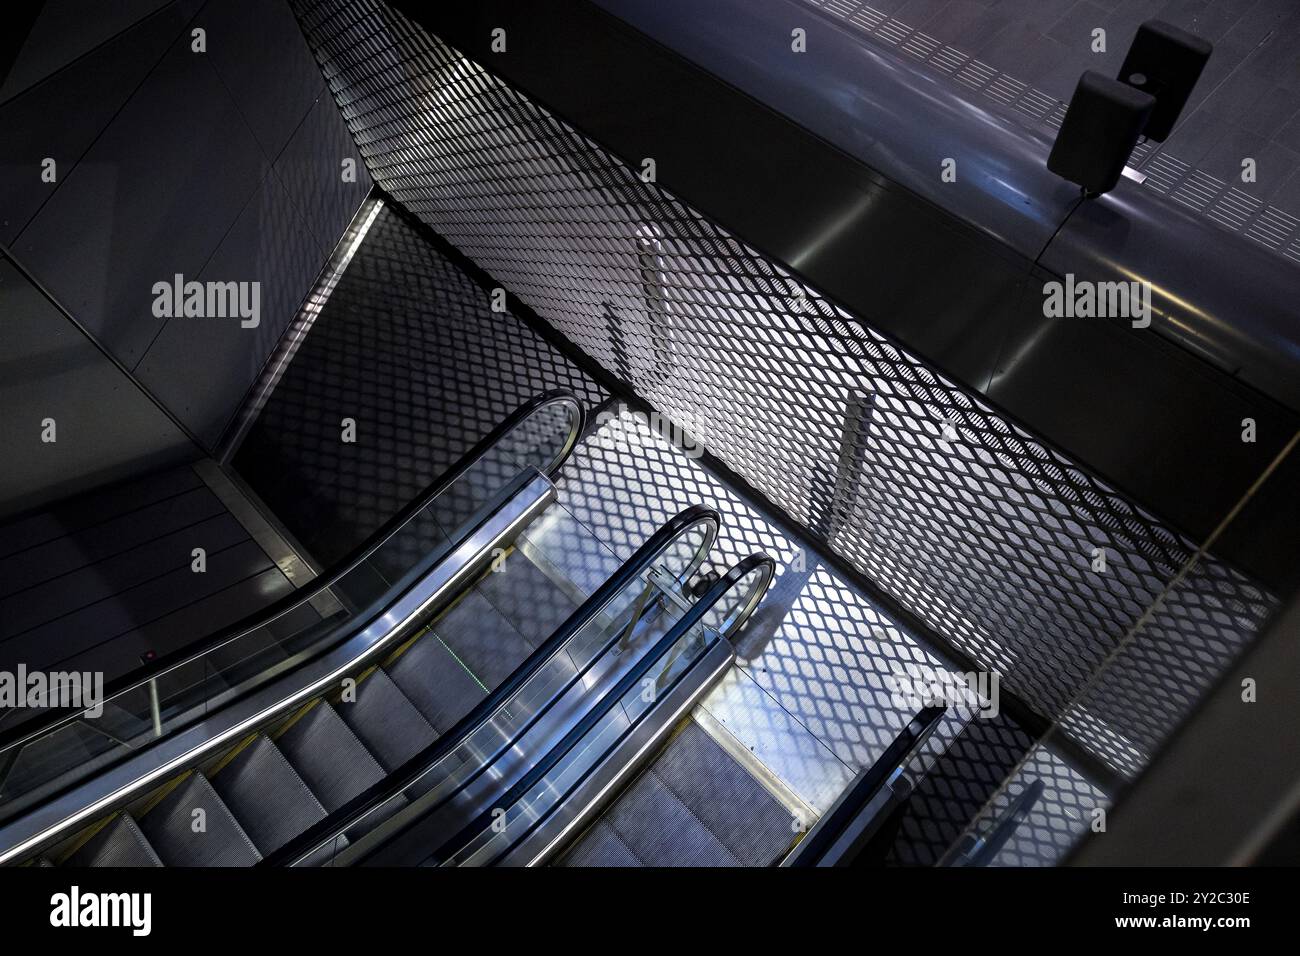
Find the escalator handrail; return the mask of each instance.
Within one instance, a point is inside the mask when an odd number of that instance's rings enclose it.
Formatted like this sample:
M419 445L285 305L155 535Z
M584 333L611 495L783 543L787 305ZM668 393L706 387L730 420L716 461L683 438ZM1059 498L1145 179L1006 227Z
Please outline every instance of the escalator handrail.
M96 819L103 818L176 775L200 766L213 754L263 730L314 699L337 690L345 677L352 676L412 634L428 616L445 606L485 573L492 559L555 500L555 486L551 479L530 467L531 477L520 488L518 479L496 492L493 509L449 552L438 558L430 568L415 568L390 595L390 600L352 628L342 642L196 721L131 752L111 767L99 768L0 826L0 864L26 859Z
M198 660L260 628L277 618L314 600L364 563L395 534L489 453L496 444L531 416L552 405L568 405L572 409L569 433L560 451L542 473L552 478L575 447L585 425L586 413L582 402L570 392L557 389L539 394L517 408L458 460L453 467L427 486L406 506L331 570L319 576L302 589L295 590L264 608L180 651L159 657L104 687L102 704L145 686L162 675ZM52 718L48 711L0 732L0 754L17 751L23 746L81 718L85 708L57 712Z
M578 634L689 530L702 524L707 532L690 565L677 578L684 585L706 558L715 542L721 518L716 509L696 504L678 513L661 527L499 685L443 735L384 778L262 860L256 866L291 866L307 858L405 789L469 739L507 703L570 640ZM439 803L452 799L495 761L500 751L514 745L548 709L599 661L607 647L581 668L562 687L551 695L549 702L499 746L499 750Z
M914 715L870 768L856 778L844 794L792 852L793 858L789 865L796 867L817 866L848 826L873 800L894 774L929 737L947 711L946 705L925 706Z
M540 760L490 809L484 811L429 856L445 861L490 827L497 809L513 806L545 778L584 737L621 704L625 696L638 685L655 663L696 626L718 601L756 569L764 572L763 580L752 588L754 596L744 606L744 613L731 616L723 629L715 632L709 648L719 640L727 641L742 627L765 593L775 573L775 561L761 551L744 558L716 581L667 632L638 661L565 735L544 757ZM496 855L497 859L509 852L536 829L554 809L554 805ZM587 769L569 788L570 792L582 783L617 745L617 741L606 749L600 760ZM686 675L684 670L656 698L661 700ZM653 704L620 737L621 741L653 708Z

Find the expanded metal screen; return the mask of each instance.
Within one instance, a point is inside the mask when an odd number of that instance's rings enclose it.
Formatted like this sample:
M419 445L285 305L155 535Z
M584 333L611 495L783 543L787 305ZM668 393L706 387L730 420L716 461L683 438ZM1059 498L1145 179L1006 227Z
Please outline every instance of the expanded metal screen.
M1194 545L1077 465L711 222L536 104L377 0L295 0L294 7L375 181L646 401L695 431L710 452L965 655L1003 675L1004 685L1048 718L1066 718L1065 731L1120 773L1131 773L1260 625L1273 599L1236 571L1212 559L1198 565L1198 587L1185 589L1138 638L1147 643L1085 708L1066 709L1072 698L1194 553Z
M345 272L332 290L234 458L235 468L320 566L329 566L354 550L525 401L553 388L571 391L591 407L603 400L603 392L580 370L513 317L493 313L476 285L392 209L380 209ZM355 422L354 441L340 441L343 420Z

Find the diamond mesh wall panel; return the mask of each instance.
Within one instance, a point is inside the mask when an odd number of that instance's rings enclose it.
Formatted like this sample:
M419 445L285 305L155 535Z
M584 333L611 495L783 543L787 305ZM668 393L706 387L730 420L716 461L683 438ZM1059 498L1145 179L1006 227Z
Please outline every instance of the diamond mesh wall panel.
M886 860L888 865L911 866L932 866L938 863L964 829L1032 745L1032 738L1003 715L991 720L972 721L962 735L930 768L913 793L904 812L899 831Z
M1194 552L1194 545L1080 467L712 223L511 87L378 1L294 0L301 22L372 175L381 186L654 407L695 428L708 450L963 653L1003 675L1004 684L1049 719L1064 715L1072 697ZM1199 569L1205 587L1166 612L1140 666L1096 709L1069 712L1066 731L1120 772L1132 772L1261 623L1273 599L1232 569L1210 560ZM1105 550L1107 570L1093 571L1096 548Z
M559 388L573 392L590 407L605 397L589 377L513 316L493 313L481 288L394 211L384 207L375 220L234 459L236 469L315 559L325 566L348 554L448 469L518 406L544 391ZM354 419L357 437L351 444L339 440L342 419Z

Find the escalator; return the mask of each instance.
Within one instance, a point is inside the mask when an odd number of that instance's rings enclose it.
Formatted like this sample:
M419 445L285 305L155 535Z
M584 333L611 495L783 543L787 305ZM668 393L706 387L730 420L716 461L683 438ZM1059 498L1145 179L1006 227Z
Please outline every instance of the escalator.
M47 866L563 865L844 865L849 856L826 851L852 829L854 853L898 804L902 769L938 720L923 712L847 793L810 833L788 790L696 706L736 660L733 643L773 581L774 562L753 554L722 575L702 574L720 527L718 513L697 505L677 514L622 563L557 500L551 479L582 432L582 410L570 397L548 394L519 410L448 476L372 539L356 559L270 612L107 696L101 716L71 712L9 733L0 803L0 862ZM85 741L103 738L97 753L86 759Z
M676 515L623 564L559 502L550 480L581 431L582 412L568 397L548 396L521 409L440 486L403 513L355 560L290 603L111 694L98 719L87 712L61 715L7 745L10 771L0 798L0 861L47 866L223 866L352 863L409 827L423 844L431 833L453 832L500 802L504 793L536 777L534 759L593 727L598 735L659 726L660 702L675 701L681 714L721 674L734 655L727 640L752 612L771 578L771 560L753 557L719 581L699 576L719 530L717 512L697 505ZM105 732L98 722L109 715L121 732L97 759L76 763L84 754L67 741ZM701 609L720 605L727 595L730 617L703 627ZM619 702L619 714L590 722L611 701Z
M681 640L695 611L693 580L706 560L718 531L718 514L697 505L678 514L655 533L519 668L466 718L463 733L432 746L351 805L321 823L266 862L270 865L299 865L326 862L347 866L372 861L395 865L421 861L390 856L439 841L502 803L502 794L536 776L539 760L586 725L589 713L613 692L620 696L655 698L674 692L676 679L696 665L698 637L693 633ZM743 612L741 624L762 592L759 588ZM695 697L712 681L694 681ZM629 711L617 722L630 727ZM721 673L715 658L710 675Z
M764 595L773 575L774 562L760 553L745 559L719 578L690 581L716 530L716 515L693 507L658 532L552 639L549 658L518 674L454 752L431 753L336 817L323 822L268 863L290 865L452 865L535 864L554 860L608 800L629 784L643 761L659 753L652 770L627 789L629 794L642 792L645 779L685 800L671 816L658 812L668 801L654 799L631 810L646 836L677 863L763 863L797 836L790 814L687 716L735 660L732 642ZM691 816L689 801L705 792L691 783L708 780L722 813L708 838L723 845L672 840L673 825Z
M754 774L728 753L694 719L683 722L669 742L625 790L556 858L556 865L568 867L761 866L843 866L857 864L874 839L882 849L890 844L884 829L909 792L904 768L944 713L942 708L930 708L918 715L875 763L863 771L809 832L765 786L762 773Z
M0 738L0 860L81 865L167 864L216 865L253 863L378 780L449 729L530 653L554 623L567 618L596 581L616 568L614 557L557 504L551 480L581 435L584 412L572 395L550 392L524 405L333 573L229 632L211 637L179 659L158 661L145 676L111 689L99 706L82 711L38 713Z
M561 507L552 503L551 510L518 538L515 548L462 595L450 610L381 660L355 675L355 695L340 689L312 700L286 717L243 739L239 745L153 790L40 859L75 866L163 865L234 866L254 865L393 774L430 746L447 753L472 733L463 720L515 685L516 663L545 662L548 680L564 676L543 641L540 654L526 639L573 602L571 596L610 558ZM717 516L706 509L689 509L654 544L655 567L642 560L635 567L658 572L670 566L683 580L697 570L716 534ZM562 614L589 624L579 640L566 640L565 654L573 655L598 633L627 641L633 628L654 629L656 616L649 602L623 605L601 600L602 614ZM402 807L416 790L388 799L371 821L382 820ZM577 660L570 658L563 663L576 673ZM204 821L201 833L194 830L195 819Z
M806 833L806 820L781 799L781 789L768 770L728 751L716 733L689 712L693 697L667 694L647 703L628 698L626 682L587 715L584 725L537 763L531 776L503 796L493 818L480 816L426 856L422 863L442 865L555 865L573 867L848 865L885 825L908 791L907 769L943 716L944 707L927 707L915 716L873 765L862 772L831 809ZM702 663L721 646L726 648L770 579L770 560L757 555L741 563L706 593L656 649L675 647L667 655L647 654L641 669L656 676L656 685L688 676L672 662L692 655ZM689 651L677 654L674 636L690 639ZM409 861L409 854L381 857L377 862Z
M911 791L906 770L937 726L945 708L925 707L808 833L803 813L792 808L768 770L731 748L694 707L734 662L733 641L763 596L772 578L773 561L756 553L718 579L690 580L711 540L717 517L696 507L667 524L552 637L548 647L514 675L468 722L473 727L454 749L434 746L338 813L330 815L264 862L268 865L425 866L545 865L578 866L842 866L862 863L873 838L884 832Z

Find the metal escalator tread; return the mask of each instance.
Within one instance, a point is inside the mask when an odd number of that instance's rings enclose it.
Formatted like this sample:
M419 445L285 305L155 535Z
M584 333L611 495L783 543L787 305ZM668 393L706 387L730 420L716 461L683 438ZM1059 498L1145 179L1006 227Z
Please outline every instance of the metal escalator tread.
M438 737L438 732L403 693L383 668L377 668L357 684L355 701L338 704L340 715L386 770L390 772L414 756Z
M371 753L328 702L320 701L276 738L274 742L327 811L333 812L384 777L384 771Z
M796 835L792 814L756 779L695 722L691 720L656 762L656 773L664 782L720 840L748 866L766 866L790 847Z
M435 634L429 633L420 638L384 669L392 679L435 729L451 727L485 697L487 692Z
M190 774L155 806L141 817L140 828L165 866L215 867L228 866L251 866L261 859L261 855L239 822L203 774L197 771ZM203 829L196 829L201 819Z
M119 814L97 832L64 863L66 867L161 867L163 863L130 814L124 812Z
M478 588L495 609L528 641L534 645L542 643L562 625L579 606L520 550L512 554L503 567L503 573L488 574L479 582Z
M768 866L788 849L795 835L789 812L756 780L692 720L562 860L565 866L631 866L634 860L646 866Z
M327 815L325 809L276 745L265 736L259 735L252 743L242 749L231 761L212 776L211 784L239 821L261 854L269 854Z
M646 865L615 830L606 818L602 817L585 833L559 865L567 867L589 867L634 868Z
M507 679L532 651L533 647L477 588L470 591L437 624L435 631L444 642L486 686L495 687Z

